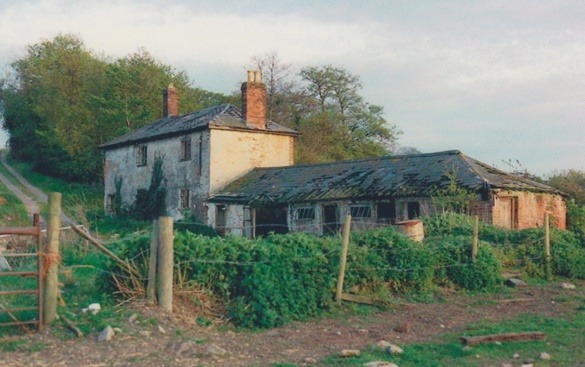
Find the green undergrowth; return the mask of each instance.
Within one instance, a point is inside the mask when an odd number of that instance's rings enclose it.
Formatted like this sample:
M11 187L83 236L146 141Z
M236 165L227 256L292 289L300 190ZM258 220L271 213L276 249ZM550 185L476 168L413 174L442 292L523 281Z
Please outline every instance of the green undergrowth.
M303 320L325 314L336 308L333 298L339 265L340 239L336 236L322 237L301 233L282 235L272 235L254 240L234 236L212 237L192 233L185 228L175 232L175 270L184 281L202 286L221 298L226 306L226 314L235 324L250 328L279 326L295 320ZM441 286L470 292L502 291L503 271L520 272L526 279L544 277L545 262L542 253L542 230L508 231L489 226L482 226L477 259L471 259L471 231L468 224L472 224L465 216L427 218L430 236L421 243L413 242L398 233L391 227L352 233L348 252L344 286L344 292L376 298L382 305L391 303L393 295L424 301L434 301L433 295ZM553 275L569 278L585 279L585 251L578 238L569 232L552 231L551 242ZM145 274L150 240L146 237L118 243L112 248L124 258L135 258ZM449 233L438 224L447 220L451 221Z
M32 222L28 218L25 207L18 197L10 191L2 184L0 184L0 226L29 226Z

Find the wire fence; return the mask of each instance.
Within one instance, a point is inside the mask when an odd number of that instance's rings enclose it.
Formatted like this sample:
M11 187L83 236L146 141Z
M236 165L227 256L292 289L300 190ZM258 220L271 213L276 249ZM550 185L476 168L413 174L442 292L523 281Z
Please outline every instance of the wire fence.
M151 253L148 245L152 235L149 231L139 231L103 244L110 248L132 244L143 247L138 251L132 251L122 259L140 269L140 275L136 276L119 267L107 265L106 256L89 246L84 239L63 234L62 257L59 269L59 279L62 284L60 288L60 302L65 305L79 305L80 308L99 300L97 288L111 288L112 279L129 282L138 282L144 285L148 280L148 263ZM447 269L470 267L482 268L483 265L471 261L446 264L434 264L430 266L383 266L378 261L366 266L362 263L352 263L351 255L358 245L354 243L349 248L350 259L347 264L347 272L384 272L403 273L427 271L436 272ZM178 273L191 266L247 267L270 264L273 260L252 260L240 261L232 259L210 258L201 257L178 261L172 265ZM340 246L322 246L318 256L324 257L335 263L340 256ZM210 227L194 222L177 223L175 229L182 231L188 230L197 233L208 231ZM2 238L4 254L13 249L33 246L30 242L16 242L9 238ZM15 307L25 307L32 301L23 296L18 300L5 298L0 299L0 304L9 304ZM388 260L390 248L366 247L366 251ZM18 262L11 259L8 263L11 269L26 269L32 265L24 261ZM313 260L313 255L295 255L287 260L291 262L309 262ZM1 289L9 289L13 286L23 286L27 279L12 279L9 285L0 284ZM523 256L523 260L536 263L542 262L542 256ZM368 229L374 229L388 227L388 223L368 223ZM336 231L328 236L341 244L341 235ZM342 224L337 222L330 222L325 224L342 229ZM353 229L361 229L358 222L354 222ZM293 274L302 270L288 269ZM266 228L274 228L274 223L266 226ZM232 255L239 259L241 254ZM280 228L289 228L285 224ZM469 235L470 245L472 240Z

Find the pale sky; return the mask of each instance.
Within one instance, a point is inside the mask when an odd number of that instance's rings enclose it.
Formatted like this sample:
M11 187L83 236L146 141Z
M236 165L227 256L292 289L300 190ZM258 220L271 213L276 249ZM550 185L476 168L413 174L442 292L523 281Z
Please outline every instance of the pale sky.
M527 171L540 175L571 168L585 171L585 1L528 0L524 1L265 1L248 0L224 1L64 0L3 0L0 4L0 75L9 71L9 63L25 55L26 46L62 33L71 33L80 37L88 49L111 58L123 57L143 47L157 59L187 73L195 86L216 92L229 93L238 89L252 56L274 52L297 70L305 66L330 64L344 68L361 77L364 88L362 94L368 102L384 106L386 118L401 130L400 145L414 147L423 152L459 149L467 155L506 170L503 161L518 160Z

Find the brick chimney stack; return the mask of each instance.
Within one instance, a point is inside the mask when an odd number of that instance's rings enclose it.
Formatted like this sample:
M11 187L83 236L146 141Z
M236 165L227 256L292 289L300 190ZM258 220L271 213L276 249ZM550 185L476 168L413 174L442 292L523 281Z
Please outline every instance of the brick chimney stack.
M175 88L172 83L165 89L163 89L163 117L178 116L178 94Z
M264 83L262 83L262 75L260 71L249 70L247 73L247 82L243 83L241 88L242 94L242 109L245 121L248 125L256 128L266 130L266 88Z

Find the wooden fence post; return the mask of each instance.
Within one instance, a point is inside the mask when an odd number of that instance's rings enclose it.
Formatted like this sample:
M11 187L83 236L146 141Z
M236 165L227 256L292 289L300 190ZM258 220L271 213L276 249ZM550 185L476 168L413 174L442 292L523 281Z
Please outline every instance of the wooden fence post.
M152 234L150 246L149 270L148 273L147 296L147 300L154 303L156 302L156 278L157 272L158 252L159 230L159 224L158 220L153 220L152 228Z
M478 237L479 223L479 219L478 215L474 215L474 224L473 231L472 248L471 253L472 261L475 261L477 256L478 250Z
M550 247L550 235L549 214L545 212L544 219L544 247L546 267L546 278L549 282L552 278L551 260Z
M346 263L347 254L349 242L351 221L351 215L346 215L343 229L342 246L340 256L340 264L336 292L335 301L340 302L341 301Z
M173 282L173 217L159 217L158 267L157 284L158 302L160 307L168 312L172 312Z
M46 269L44 307L44 316L45 324L51 324L56 318L57 312L58 290L58 273L59 251L59 237L60 225L61 203L61 193L50 193L48 202L49 206L49 211L47 235L46 255L45 259Z

